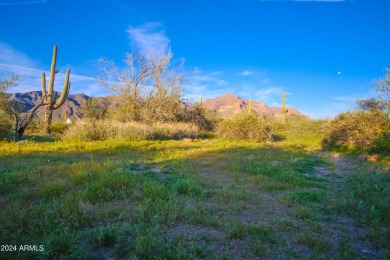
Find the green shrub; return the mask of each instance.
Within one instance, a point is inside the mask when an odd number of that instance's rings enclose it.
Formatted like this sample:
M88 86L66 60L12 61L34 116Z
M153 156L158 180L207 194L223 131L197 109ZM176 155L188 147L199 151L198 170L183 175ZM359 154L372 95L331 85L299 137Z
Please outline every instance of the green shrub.
M45 126L44 122L43 122L39 120L33 120L28 126L25 131L25 134L41 134L45 133Z
M370 147L370 152L373 153L378 153L388 155L390 155L390 132L388 131L383 133L379 136L379 137L375 139Z
M326 120L317 120L309 119L303 116L295 115L288 115L286 119L286 123L284 124L279 120L272 117L266 120L267 124L270 128L273 133L282 138L287 135L291 137L296 136L311 136L316 135L321 136L325 135L327 127L328 121Z
M68 124L61 122L54 122L56 123L52 123L49 128L51 134L60 136L63 135L69 126Z
M215 122L215 120L210 113L210 111L197 104L193 105L190 105L185 108L187 109L180 109L178 114L177 115L177 120L182 122L186 122L195 124L201 131L210 131L214 128Z
M268 126L266 125L264 120L260 118L257 114L245 111L231 118L223 120L218 124L217 128L217 132L219 136L223 137L239 139L250 139L261 142L264 141L272 141L272 134Z
M10 119L6 113L0 110L0 140L2 140L9 137L11 133L12 129L12 124Z
M330 122L328 132L323 141L323 147L326 148L338 147L342 146L350 148L368 150L375 142L375 147L380 147L381 137L385 132L389 132L390 126L389 115L383 112L377 111L357 111L353 112L348 112L340 114ZM382 137L383 141L388 137Z

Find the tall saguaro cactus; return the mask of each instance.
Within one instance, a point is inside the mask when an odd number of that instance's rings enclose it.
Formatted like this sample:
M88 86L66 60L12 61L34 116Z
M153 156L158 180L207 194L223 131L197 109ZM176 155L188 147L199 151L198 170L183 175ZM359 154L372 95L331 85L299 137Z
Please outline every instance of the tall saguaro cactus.
M286 102L285 93L282 93L282 124L285 124L286 122L286 117L288 110L286 107Z
M52 120L52 115L53 111L59 108L65 101L69 93L70 86L69 77L70 73L70 69L67 69L66 73L65 80L61 95L58 99L56 91L53 93L54 84L56 71L55 69L56 65L57 50L57 46L54 46L53 50L53 54L50 74L49 85L46 91L46 77L44 71L42 74L42 93L43 101L46 105L45 120L45 126L46 132L50 131L50 127Z

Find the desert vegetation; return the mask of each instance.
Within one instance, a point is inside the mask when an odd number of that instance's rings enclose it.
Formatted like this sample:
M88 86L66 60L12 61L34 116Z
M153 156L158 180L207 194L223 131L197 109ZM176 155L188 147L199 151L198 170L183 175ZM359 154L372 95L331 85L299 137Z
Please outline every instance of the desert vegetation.
M14 74L0 81L0 199L2 207L0 214L0 239L2 245L15 245L32 244L42 246L45 250L0 252L5 258L68 259L98 258L121 259L242 259L363 258L384 259L390 257L390 217L389 168L390 134L388 93L390 86L388 69L384 78L376 82L379 99L359 100L357 110L343 113L332 119L316 120L288 113L283 95L282 118L264 117L252 110L251 103L238 114L229 118L217 118L200 103L192 103L183 99L182 87L185 82L180 63L171 69L172 52L161 54L127 54L125 68L116 66L113 61L101 59L102 75L99 79L102 86L115 92L119 100L116 104L92 97L82 105L82 119L69 125L64 122L50 122L50 111L46 123L31 120L25 136L19 141L11 137L18 129L12 122L12 111L18 105L8 102L5 92L19 80ZM44 103L49 110L60 106L69 90L69 73L62 94L56 103L45 94ZM56 71L52 67L53 79Z

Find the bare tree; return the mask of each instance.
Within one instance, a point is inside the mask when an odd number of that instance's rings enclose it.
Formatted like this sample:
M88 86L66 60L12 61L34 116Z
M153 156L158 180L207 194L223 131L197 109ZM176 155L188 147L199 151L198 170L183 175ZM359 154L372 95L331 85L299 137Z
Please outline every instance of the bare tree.
M0 79L0 109L5 114L13 118L13 130L15 134L15 139L18 140L22 137L28 125L33 121L36 116L37 110L42 106L46 105L43 100L38 104L28 111L25 111L25 107L21 104L17 102L10 102L6 97L5 92L11 88L16 87L20 78L16 73L11 73L10 77L5 79Z
M42 106L46 105L47 104L42 101L38 104L33 107L33 108L26 112L22 112L24 111L24 106L19 103L14 102L16 103L11 104L10 109L12 115L14 120L14 127L15 139L19 141L22 137L27 127L36 117L36 113L38 109Z
M174 70L170 68L170 63L173 56L172 52L169 50L161 55L151 51L145 54L133 53L126 54L125 67L122 69L116 66L112 60L108 60L104 58L100 58L100 69L103 75L97 79L102 86L110 90L122 98L122 102L120 109L124 110L125 120L150 121L167 121L174 120L175 111L181 107L182 87L184 80L182 73L183 60Z

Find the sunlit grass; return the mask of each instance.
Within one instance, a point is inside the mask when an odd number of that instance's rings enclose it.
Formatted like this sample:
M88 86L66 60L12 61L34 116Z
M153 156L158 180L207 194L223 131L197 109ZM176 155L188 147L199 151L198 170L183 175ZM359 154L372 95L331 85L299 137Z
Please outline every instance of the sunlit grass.
M69 141L46 142L27 140L20 142L0 142L0 200L2 207L0 214L0 239L2 244L36 244L45 246L44 252L8 252L5 256L15 258L97 258L101 257L138 258L250 258L353 257L363 249L355 245L361 243L355 233L368 226L368 237L373 244L383 251L388 250L389 203L388 174L375 169L366 174L363 165L358 174L346 177L344 182L336 183L315 177L315 166L334 168L332 162L316 154L320 146L318 137L294 138L272 143L258 143L225 139L214 139L185 142L180 140L162 141L140 141L112 140L85 142ZM360 224L360 228L342 229L339 218L347 218L350 226Z

